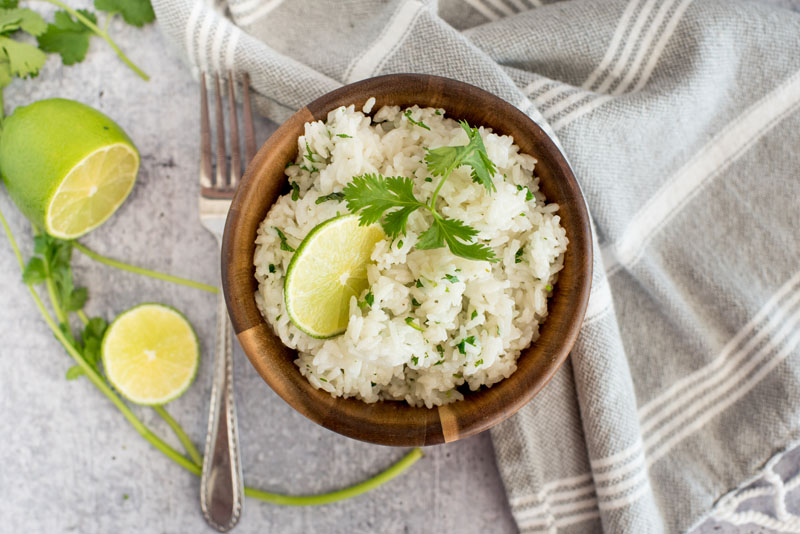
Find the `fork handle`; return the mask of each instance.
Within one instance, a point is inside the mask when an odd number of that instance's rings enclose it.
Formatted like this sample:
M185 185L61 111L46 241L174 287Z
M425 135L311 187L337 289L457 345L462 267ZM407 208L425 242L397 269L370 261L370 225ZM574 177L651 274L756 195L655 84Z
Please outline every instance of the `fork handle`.
M232 335L224 298L220 293L218 301L216 353L207 433L201 480L201 508L206 521L214 528L221 532L228 531L236 525L241 514L243 503L243 480L239 449L238 430L234 398L233 381Z

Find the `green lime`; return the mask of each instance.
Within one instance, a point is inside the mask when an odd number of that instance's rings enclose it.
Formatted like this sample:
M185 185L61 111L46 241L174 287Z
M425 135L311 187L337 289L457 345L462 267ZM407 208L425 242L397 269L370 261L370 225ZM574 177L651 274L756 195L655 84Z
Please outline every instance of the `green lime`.
M3 130L0 136L0 170L9 194L19 208L32 222L57 238L72 239L81 236L105 222L123 202L133 187L140 162L138 151L123 130L103 113L76 101L56 98L38 101L16 109L3 123Z
M196 374L199 361L199 347L196 335L189 321L177 310L161 304L150 303L137 306L119 315L108 328L102 343L102 357L105 374L109 381L120 393L133 402L146 405L161 405L177 398L189 387Z
M302 331L315 338L328 338L342 333L346 330L349 318L349 303L352 296L358 297L368 287L367 266L371 261L370 256L377 242L387 237L379 225L360 226L356 215L345 215L330 219L313 228L298 247L288 267L284 284L284 297L289 318Z

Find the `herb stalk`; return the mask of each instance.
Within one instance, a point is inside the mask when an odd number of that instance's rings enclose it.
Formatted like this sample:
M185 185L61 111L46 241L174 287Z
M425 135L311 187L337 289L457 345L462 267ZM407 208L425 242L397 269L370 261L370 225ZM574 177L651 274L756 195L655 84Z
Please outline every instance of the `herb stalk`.
M78 241L73 241L74 247L88 257L100 263L122 270L190 287L210 292L215 294L218 293L218 288L210 285L184 278L182 278L156 271L135 266L124 262L112 259L102 255L90 249Z
M107 42L121 60L139 76L146 81L149 81L149 76L130 60L112 39L107 31L108 25L106 25L106 29L102 29L89 19L78 11L68 6L59 0L38 0L57 6L61 8L74 17L98 36Z

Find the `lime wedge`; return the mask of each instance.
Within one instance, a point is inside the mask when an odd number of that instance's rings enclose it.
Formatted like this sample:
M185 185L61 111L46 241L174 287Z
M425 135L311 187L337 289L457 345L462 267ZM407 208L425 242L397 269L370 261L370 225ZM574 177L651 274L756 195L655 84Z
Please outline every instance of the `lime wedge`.
M10 196L21 210L32 222L52 235L64 239L74 239L101 225L115 212L129 194L135 182L140 160L137 150L123 130L103 113L81 103L64 99L46 99L18 108L4 121L0 143L0 171Z
M105 374L112 385L124 396L133 402L146 405L161 405L177 398L187 389L195 377L199 360L199 346L193 327L182 314L173 308L159 304L142 304L120 314L109 327L102 342L102 357Z
M289 318L302 331L315 338L328 338L341 334L346 330L349 318L349 303L352 296L358 297L368 286L367 268L371 254L377 242L387 237L379 225L359 226L357 215L345 215L325 221L313 228L298 247L288 267L284 287L284 297Z

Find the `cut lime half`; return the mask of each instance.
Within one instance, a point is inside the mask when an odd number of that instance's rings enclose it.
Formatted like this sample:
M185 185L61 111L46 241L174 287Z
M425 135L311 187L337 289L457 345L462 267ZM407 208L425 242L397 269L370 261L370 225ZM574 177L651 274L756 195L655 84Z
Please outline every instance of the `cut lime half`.
M118 209L133 188L140 162L140 156L131 140L118 124L99 111L76 101L56 98L37 101L29 105L16 108L12 114L4 120L0 140L0 173L10 196L32 223L58 238L74 239L101 225Z
M102 357L105 374L113 386L124 396L133 402L146 405L161 405L177 398L188 388L196 375L199 359L199 346L193 327L182 314L173 308L159 304L142 304L120 314L109 327L102 342Z
M349 319L349 305L351 297L358 297L368 287L367 266L371 261L370 257L377 242L387 237L379 225L360 226L357 215L345 215L325 221L313 228L298 247L289 265L284 283L284 297L289 318L302 331L315 338L328 338L341 334L346 330Z
M88 232L105 222L117 209L125 199L134 185L139 165L139 156L130 145L121 143L98 149L90 154L73 168L60 184L50 201L46 213L46 230L50 235L65 239L72 239Z

